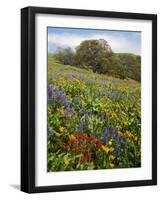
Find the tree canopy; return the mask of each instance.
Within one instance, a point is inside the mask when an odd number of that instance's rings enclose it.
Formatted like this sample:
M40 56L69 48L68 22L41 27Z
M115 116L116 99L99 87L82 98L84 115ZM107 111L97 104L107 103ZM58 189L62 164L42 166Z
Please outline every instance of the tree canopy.
M107 41L103 39L98 39L100 40L86 40L82 41L78 47L76 48L75 52L70 48L61 49L60 48L56 54L57 59L62 63L66 65L73 65L75 66L85 68L83 67L89 68L93 70L93 72L102 73L113 76L121 78L121 79L130 78L140 81L141 79L141 57L133 54L127 53L114 53L111 48Z

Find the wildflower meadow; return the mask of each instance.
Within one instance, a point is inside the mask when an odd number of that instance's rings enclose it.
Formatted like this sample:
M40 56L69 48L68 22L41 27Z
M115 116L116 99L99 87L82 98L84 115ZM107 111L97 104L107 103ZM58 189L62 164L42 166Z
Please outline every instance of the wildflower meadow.
M61 63L55 58L54 54L48 53L48 106L47 110L48 120L48 142L47 146L48 150L48 172L61 171L86 170L125 168L141 167L141 87L139 82L130 78L122 79L112 76L95 72L89 69L76 67L69 65L65 65Z

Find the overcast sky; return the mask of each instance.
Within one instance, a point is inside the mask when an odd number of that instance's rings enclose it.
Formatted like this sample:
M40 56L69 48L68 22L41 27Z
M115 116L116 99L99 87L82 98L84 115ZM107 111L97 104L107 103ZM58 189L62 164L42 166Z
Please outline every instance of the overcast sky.
M60 47L64 48L66 47L70 47L74 50L83 40L96 39L105 39L109 44L114 52L119 53L117 52L132 53L139 55L141 55L141 32L118 31L106 30L83 29L63 28L48 28L48 52L54 52Z

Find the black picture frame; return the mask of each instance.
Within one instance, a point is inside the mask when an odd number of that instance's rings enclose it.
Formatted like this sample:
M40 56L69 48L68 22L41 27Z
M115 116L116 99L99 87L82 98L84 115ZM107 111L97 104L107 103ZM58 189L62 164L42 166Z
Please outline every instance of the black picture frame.
M157 185L157 15L151 14L128 13L103 11L89 10L62 9L58 8L31 7L21 8L21 190L28 193L47 192L53 192L74 190L96 189L138 186ZM36 90L35 85L35 22L35 14L56 14L63 15L82 16L100 17L117 18L129 19L148 20L152 20L152 179L148 180L127 181L115 182L90 183L88 184L61 185L57 186L46 186L36 187L35 184L35 119L35 94Z

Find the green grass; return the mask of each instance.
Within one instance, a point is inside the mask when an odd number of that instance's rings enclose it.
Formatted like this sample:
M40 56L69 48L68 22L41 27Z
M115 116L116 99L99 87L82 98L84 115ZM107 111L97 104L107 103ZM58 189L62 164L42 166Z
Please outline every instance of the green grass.
M85 76L87 79L89 75L90 76L99 81L104 81L102 80L108 81L112 83L112 81L115 82L119 83L118 84L127 86L127 85L132 88L140 87L140 82L128 78L124 80L110 76L105 75L96 73L93 73L92 70L88 70L73 66L69 65L64 65L58 62L53 54L49 54L48 57L48 78L49 80L54 78L58 75L67 76L71 73L80 73L78 74Z

